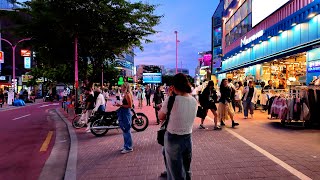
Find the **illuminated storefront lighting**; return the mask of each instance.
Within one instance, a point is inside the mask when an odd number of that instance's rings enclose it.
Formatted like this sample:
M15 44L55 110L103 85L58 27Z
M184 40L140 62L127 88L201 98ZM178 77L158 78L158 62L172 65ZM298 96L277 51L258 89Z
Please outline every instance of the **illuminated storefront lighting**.
M296 26L297 24L298 23L293 23L292 26Z
M284 30L279 30L279 33L282 33L283 31Z
M313 13L309 14L308 18L312 18L316 16L316 13Z

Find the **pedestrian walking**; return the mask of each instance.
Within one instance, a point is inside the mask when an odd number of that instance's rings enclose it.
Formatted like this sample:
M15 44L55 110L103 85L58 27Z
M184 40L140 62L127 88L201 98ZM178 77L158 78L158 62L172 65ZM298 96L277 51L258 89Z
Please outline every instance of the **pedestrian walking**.
M138 108L142 109L143 105L143 100L145 99L145 95L144 91L140 88L139 87L137 95L138 103Z
M147 105L145 106L151 106L150 98L151 98L152 91L149 85L147 85L145 92L146 102L147 100Z
M4 93L2 89L0 89L0 107L2 108L3 105L5 101L4 98Z
M232 105L232 90L230 86L228 85L228 81L227 79L223 79L220 85L220 90L221 96L219 100L219 102L218 115L221 121L220 125L223 126L225 125L224 121L228 120L230 118L232 121L232 127L238 126L239 124L234 121L234 111Z
M131 109L133 105L133 97L129 83L125 83L121 86L121 90L124 95L123 102L122 100L122 104L123 105L117 104L118 107L120 107L117 111L118 116L119 124L120 127L123 132L124 144L123 148L121 149L121 153L124 154L128 153L133 151L133 146L131 130L132 121L131 116Z
M197 100L197 92L198 94L197 89L194 83L192 86L192 93L191 93L193 97Z
M106 107L109 97L109 93L107 88L105 88L103 92L103 94L105 101L105 107Z
M91 89L92 88L86 87L85 89L85 109L84 113L85 113L84 119L85 123L87 126L86 130L84 131L89 132L90 132L90 123L88 123L88 121L90 117L90 115L91 115L94 108L94 102L95 104L94 95Z
M244 118L247 119L248 117L248 112L250 109L250 114L252 119L253 117L254 111L254 107L257 102L257 90L254 86L254 82L253 81L249 81L247 88L246 86L243 92L244 94L243 100L244 114Z
M157 120L157 124L159 125L160 123L159 116L158 118L158 113L161 107L161 105L164 100L164 95L161 89L161 86L158 86L156 89L156 91L153 98L154 107Z
M221 127L217 125L218 118L217 111L216 103L217 101L217 93L214 87L214 83L213 81L209 81L206 88L203 91L199 96L200 105L203 107L204 111L204 118L201 119L201 123L199 127L199 129L205 129L204 125L203 125L206 115L207 117L208 109L209 111L210 109L214 116L214 130L220 130L221 128Z
M228 79L228 84L230 87L232 91L231 94L231 101L234 112L235 110L235 97L236 89L234 84L233 83L231 78Z
M238 109L238 113L242 113L243 109L243 105L241 100L243 96L243 90L244 88L242 82L240 82L242 81L238 82L238 87L236 88L235 99L235 106L238 107L239 111Z
M193 124L196 116L197 108L197 101L190 95L191 91L191 86L187 78L184 74L180 73L175 75L173 79L173 91L176 96L174 101L172 105L173 105L170 115L169 115L167 128L164 139L164 145L167 174L167 179L171 180L178 179L191 179L191 171L190 167L192 158L192 141L191 136ZM166 116L168 112L168 107L169 98L166 98L161 109L159 113L159 118L162 120L166 119Z

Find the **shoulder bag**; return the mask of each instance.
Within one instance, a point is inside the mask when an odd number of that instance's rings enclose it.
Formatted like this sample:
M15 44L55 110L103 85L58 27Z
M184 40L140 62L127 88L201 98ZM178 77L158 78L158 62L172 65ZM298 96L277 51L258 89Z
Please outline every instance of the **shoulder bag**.
M175 99L175 95L171 96L170 95L168 102L168 107L167 105L168 111L166 117L166 119L164 123L162 125L160 129L161 130L158 130L157 134L157 138L158 144L162 145L163 147L164 145L164 136L166 131L170 116L171 112Z

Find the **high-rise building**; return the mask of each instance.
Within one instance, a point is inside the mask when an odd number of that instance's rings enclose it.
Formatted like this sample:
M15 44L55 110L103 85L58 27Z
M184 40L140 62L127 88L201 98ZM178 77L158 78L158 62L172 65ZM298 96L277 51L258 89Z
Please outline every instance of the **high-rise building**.
M134 53L132 48L129 53L124 53L116 57L115 63L115 67L119 69L120 71L120 75L126 77L132 77L134 74Z

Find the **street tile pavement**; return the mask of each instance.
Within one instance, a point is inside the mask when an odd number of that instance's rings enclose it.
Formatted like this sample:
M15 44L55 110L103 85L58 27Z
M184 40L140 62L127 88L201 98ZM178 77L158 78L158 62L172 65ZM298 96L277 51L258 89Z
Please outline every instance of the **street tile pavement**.
M280 124L280 120L271 120L267 119L267 113L261 113L259 110L255 111L254 119L243 119L243 114L237 114L236 117L242 125L238 128L234 130L234 131L247 139L270 153L304 174L313 179L320 179L320 129L306 129L302 127L285 127ZM264 163L263 161L258 164L264 167ZM269 168L274 169L274 167L266 167Z
M156 133L159 128L156 123L153 107L145 107L142 109L136 109L137 112L143 112L148 116L150 121L149 126L144 132L138 132L132 131L134 146L134 152L126 154L121 154L120 150L123 144L123 137L121 131L113 130L109 131L104 137L97 138L90 133L85 133L84 129L76 130L78 139L78 152L77 179L152 179L159 179L159 174L165 170L162 154L162 147L156 143ZM205 124L208 129L204 130L198 129L199 119L197 118L194 125L192 138L193 140L193 149L192 172L193 179L298 179L289 172L254 149L244 143L226 131L213 131L213 123L206 119ZM314 154L318 150L318 145L315 141L317 138L313 130L302 130L297 133L296 130L284 129L270 125L270 121L266 119L266 114L257 114L255 118L260 120L242 120L240 115L236 115L241 125L233 131L242 135L249 140L263 148L305 174L314 179L320 179L317 168L319 164L317 164L314 157L306 158L306 154L305 150L309 148L308 154ZM109 104L106 110L110 111L116 108ZM71 120L73 116L70 112L67 116ZM229 121L225 128L230 128ZM307 164L312 162L312 166Z

